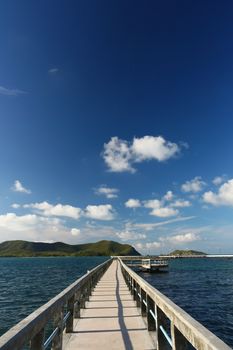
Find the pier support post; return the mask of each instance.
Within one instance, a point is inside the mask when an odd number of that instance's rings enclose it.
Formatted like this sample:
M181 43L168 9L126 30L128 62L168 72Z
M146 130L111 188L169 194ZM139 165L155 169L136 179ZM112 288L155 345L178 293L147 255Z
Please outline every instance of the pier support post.
M188 348L188 342L187 340L182 334L175 326L172 322L171 324L171 329L172 345L172 349L175 350L187 350Z
M51 350L62 350L63 331L63 309L62 309L55 315L54 322L55 327L58 327L58 332L56 336L53 340Z
M129 287L131 295L133 295L133 290L132 281L133 281L131 276L129 276Z
M70 315L67 320L66 325L66 333L69 333L73 332L73 327L74 311L74 294L68 301L67 307L67 311L70 312Z
M133 280L133 297L136 302L137 295L137 291L136 286L137 285L135 280Z
M141 293L141 298L140 302L141 306L140 304L141 308L141 313L142 317L145 317L146 315L146 306L144 302L143 303L143 299L146 303L146 293L141 287L141 291L140 295Z
M81 294L79 290L75 295L74 313L74 318L80 318L80 307L81 305L80 300Z
M155 306L154 301L148 296L150 295L146 295L146 299L147 307L146 305L147 322L147 327L148 331L152 331L156 330L156 323L154 318L150 311L150 309L153 313L154 315L155 311Z
M141 288L139 284L137 282L136 284L136 305L139 309L141 305L140 300L142 299L140 298L141 292Z
M30 350L43 350L44 348L44 327L40 332L35 335L30 342Z
M157 320L157 350L169 350L170 348L169 344L161 330L160 327L161 325L166 331L166 317L162 310L157 306L156 308ZM177 350L179 349L180 350L180 348L177 348Z

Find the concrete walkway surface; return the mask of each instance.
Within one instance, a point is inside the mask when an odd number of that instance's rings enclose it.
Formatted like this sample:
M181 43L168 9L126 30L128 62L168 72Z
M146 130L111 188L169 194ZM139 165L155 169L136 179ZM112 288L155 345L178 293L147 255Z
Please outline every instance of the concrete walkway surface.
M81 319L75 320L74 329L64 347L65 350L90 350L94 349L113 350L118 350L125 349L130 350L135 349L154 350L155 346L143 320L140 314L125 282L121 270L118 260L113 262L98 283L93 292L89 302L86 303L86 308L81 311Z

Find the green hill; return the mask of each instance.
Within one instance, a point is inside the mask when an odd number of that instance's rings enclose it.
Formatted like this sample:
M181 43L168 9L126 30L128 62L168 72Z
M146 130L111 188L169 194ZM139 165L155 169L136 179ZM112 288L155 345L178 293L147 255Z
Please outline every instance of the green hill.
M121 244L117 242L104 240L94 243L81 244L77 245L72 245L60 242L52 243L32 242L17 240L13 241L6 241L0 244L0 257L25 257L48 256L100 256L123 255L140 255L131 245L125 244Z
M175 250L168 254L173 256L175 255L176 256L206 256L207 254L203 252L199 251L191 250Z

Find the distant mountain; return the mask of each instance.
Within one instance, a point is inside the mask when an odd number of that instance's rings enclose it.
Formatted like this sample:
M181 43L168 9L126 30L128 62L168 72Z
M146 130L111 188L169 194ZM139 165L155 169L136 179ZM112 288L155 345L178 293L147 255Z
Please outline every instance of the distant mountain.
M203 252L199 251L191 250L176 250L172 251L169 255L174 256L206 256L207 254Z
M131 245L125 244L121 244L117 242L104 240L94 243L81 244L77 245L72 245L60 242L52 243L33 242L17 240L12 241L6 241L0 244L0 257L25 257L48 256L100 256L133 255L135 256L140 255Z

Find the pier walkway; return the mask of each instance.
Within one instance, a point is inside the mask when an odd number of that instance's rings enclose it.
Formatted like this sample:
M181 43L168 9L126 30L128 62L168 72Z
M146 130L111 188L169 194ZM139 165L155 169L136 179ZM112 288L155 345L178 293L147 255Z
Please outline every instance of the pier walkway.
M88 302L86 302L86 307L81 312L80 318L75 322L73 332L64 346L65 350L86 349L118 349L116 350L125 349L156 349L154 344L141 315L129 291L122 274L119 262L115 260L96 285Z

